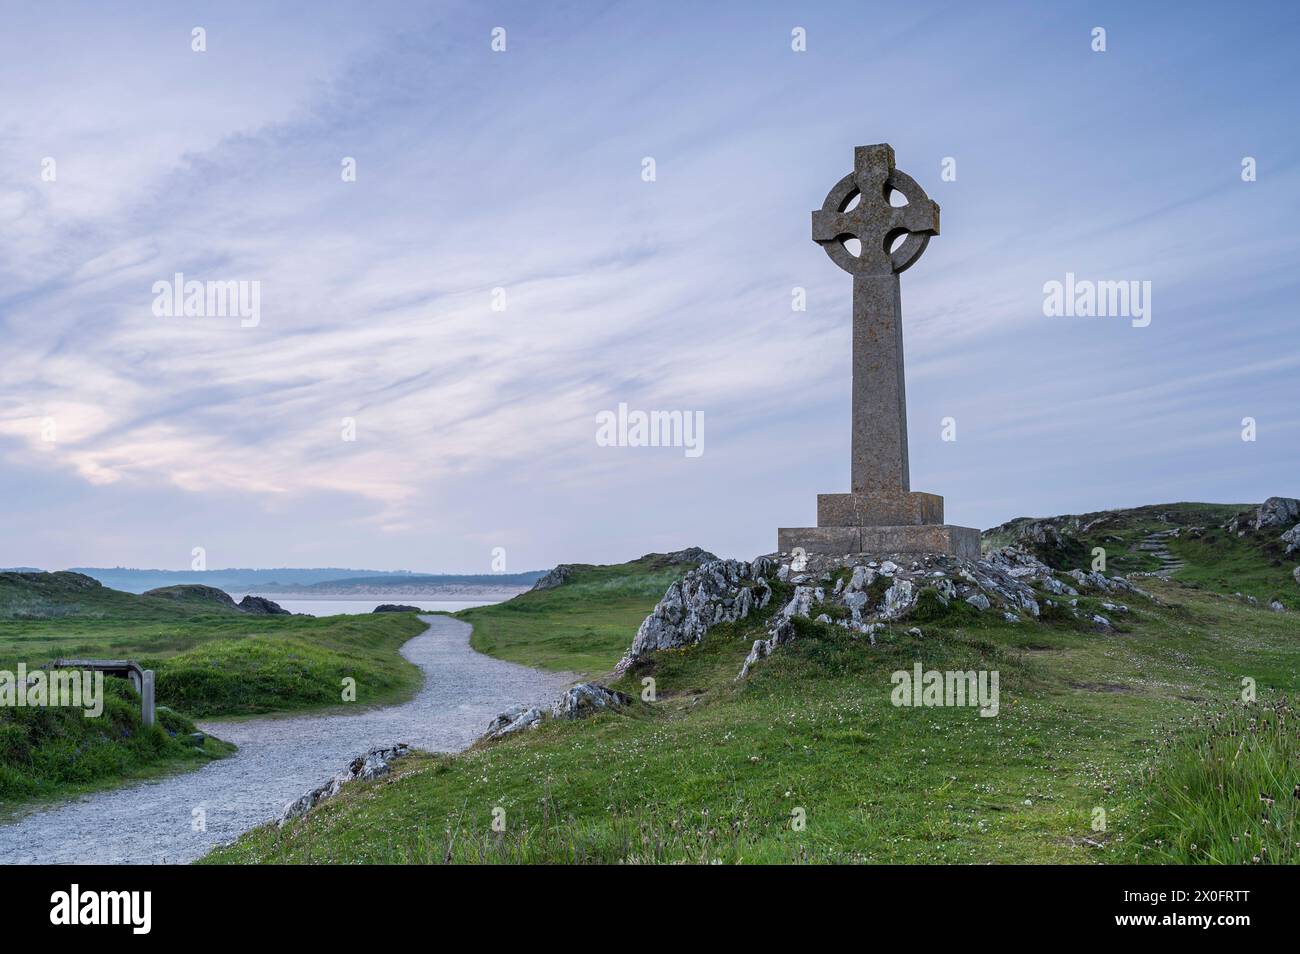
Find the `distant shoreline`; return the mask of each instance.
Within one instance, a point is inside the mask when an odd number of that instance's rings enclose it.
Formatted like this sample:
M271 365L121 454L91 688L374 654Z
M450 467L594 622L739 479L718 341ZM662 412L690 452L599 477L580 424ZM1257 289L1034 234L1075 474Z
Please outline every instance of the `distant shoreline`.
M432 587L428 586L390 587L381 588L353 587L342 589L251 589L243 592L274 600L324 601L373 600L396 602L413 598L443 601L505 601L529 590L529 586L509 587L482 587L464 586Z

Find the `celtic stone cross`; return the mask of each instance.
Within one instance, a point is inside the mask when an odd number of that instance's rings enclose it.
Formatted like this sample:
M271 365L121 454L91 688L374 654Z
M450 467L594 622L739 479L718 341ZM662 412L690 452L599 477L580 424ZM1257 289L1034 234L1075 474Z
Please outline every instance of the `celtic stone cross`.
M778 531L779 549L788 553L795 545L810 551L847 553L874 550L897 553L945 552L978 557L978 531L943 525L943 497L911 491L910 486L899 274L917 262L932 236L939 235L939 207L910 176L896 169L893 149L887 143L856 148L854 169L831 189L820 210L812 212L812 237L838 266L853 275L851 493L818 495L818 527Z
M856 493L885 490L905 493L910 489L899 274L918 260L932 236L939 234L939 208L910 176L896 169L893 148L883 144L856 148L854 172L842 178L828 194L822 208L812 214L812 236L838 266L853 275L853 370L851 490ZM907 199L904 206L890 204L894 192ZM846 243L855 238L861 245L855 256Z

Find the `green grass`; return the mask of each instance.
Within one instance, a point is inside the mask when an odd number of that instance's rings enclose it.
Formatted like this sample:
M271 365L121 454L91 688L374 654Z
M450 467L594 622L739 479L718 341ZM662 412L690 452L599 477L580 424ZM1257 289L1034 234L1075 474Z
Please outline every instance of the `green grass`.
M292 616L252 616L241 613L213 613L164 622L72 618L56 621L0 621L0 668L13 669L20 660L30 668L60 657L130 658L157 672L156 700L194 717L204 717L298 710L341 704L342 678L356 679L356 703L363 705L387 704L405 698L419 688L420 670L399 656L399 646L425 629L414 613L322 617Z
M1255 597L1265 605L1277 598L1290 610L1300 610L1300 589L1291 573L1300 562L1300 554L1284 556L1284 546L1278 539L1281 527L1262 531L1247 530L1245 537L1237 537L1217 528L1200 538L1177 538L1169 541L1169 552L1187 562L1187 566L1175 576L1179 580L1221 593L1239 592Z
M1300 864L1300 742L1296 714L1284 700L1265 704L1218 707L1206 712L1197 723L1174 737L1151 782L1144 841L1153 860L1177 864Z
M0 707L0 807L10 809L29 802L82 793L123 781L196 766L229 753L235 747L207 736L199 746L188 737L196 728L187 718L167 709L158 709L155 725L146 729L139 720L139 698L124 679L104 679L104 710L98 717L86 718L82 709L54 707L26 708Z
M481 652L518 663L556 671L568 671L590 676L609 671L626 651L638 627L670 585L694 565L672 565L652 556L616 566L579 566L566 584L552 589L526 592L504 603L462 610L454 615L474 625L471 646Z
M891 627L875 648L837 627L804 622L798 639L758 665L744 684L733 680L762 620L719 626L697 647L658 654L615 685L636 697L653 677L658 700L577 723L557 723L455 756L417 756L386 781L355 786L285 829L260 828L208 857L211 862L917 862L926 863L1167 861L1169 839L1153 833L1157 811L1152 775L1169 757L1168 738L1210 704L1226 704L1238 696L1243 675L1252 677L1266 700L1300 688L1300 626L1294 618L1173 582L1150 581L1159 603L1133 596L1116 632L1103 634L1063 613L1050 622L1009 624L994 614L943 613L931 605L921 639L906 634L913 620ZM518 660L584 660L569 668L605 668L626 647L627 631L616 646L599 632L603 601L626 609L626 581L609 592L555 593L527 615L490 614L511 638L493 642ZM891 674L920 662L928 669L996 669L1000 674L1001 713L982 719L973 708L896 709L890 702ZM491 827L497 809L504 811L504 832ZM1100 600L1083 596L1080 608L1096 611ZM793 824L797 809L807 821L802 831ZM1100 808L1105 830L1093 829Z

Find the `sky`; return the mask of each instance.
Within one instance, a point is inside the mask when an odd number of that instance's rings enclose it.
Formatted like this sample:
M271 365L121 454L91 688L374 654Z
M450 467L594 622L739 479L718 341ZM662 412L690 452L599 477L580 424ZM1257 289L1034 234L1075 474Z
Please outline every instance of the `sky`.
M750 3L4 3L0 71L0 565L189 568L197 547L209 566L339 566L443 572L522 571L567 562L614 562L693 545L742 559L775 550L777 527L815 526L816 494L849 490L851 281L810 238L810 213L852 165L854 146L883 142L942 210L941 233L902 279L912 489L944 495L948 523L986 528L1010 519L1175 501L1249 502L1300 493L1300 348L1297 344L1300 13L1293 4ZM1077 279L1150 283L1149 317L1046 317L1044 285ZM620 406L703 416L701 452L597 441L599 416ZM175 277L257 287L257 316L159 314L155 286Z

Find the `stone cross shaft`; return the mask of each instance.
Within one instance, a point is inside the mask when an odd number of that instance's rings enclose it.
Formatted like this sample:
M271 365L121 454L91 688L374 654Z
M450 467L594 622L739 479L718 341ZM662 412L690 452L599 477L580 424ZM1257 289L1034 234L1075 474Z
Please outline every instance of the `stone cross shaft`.
M855 151L854 171L839 181L828 194L822 208L812 213L812 237L838 266L853 275L851 492L858 495L878 495L884 498L907 495L910 489L899 274L918 260L932 236L939 234L939 208L910 176L896 169L893 149L887 144L860 146ZM907 204L891 205L892 195L901 194ZM861 248L855 253L846 243L855 238Z

